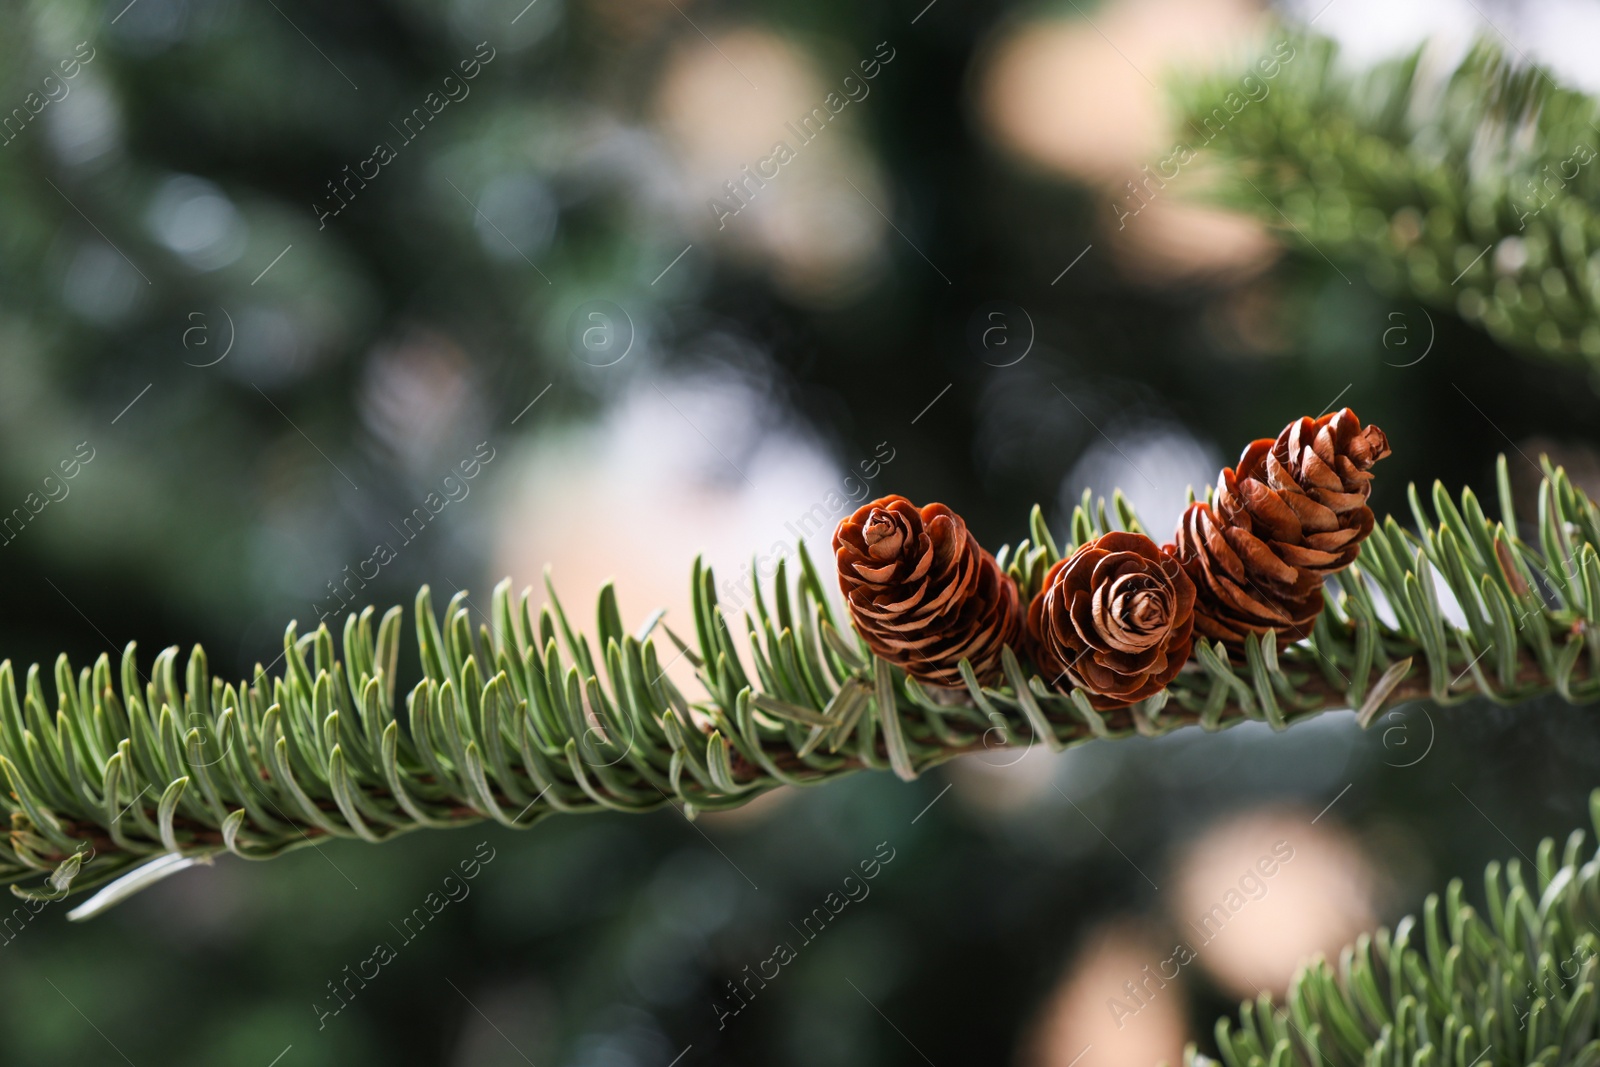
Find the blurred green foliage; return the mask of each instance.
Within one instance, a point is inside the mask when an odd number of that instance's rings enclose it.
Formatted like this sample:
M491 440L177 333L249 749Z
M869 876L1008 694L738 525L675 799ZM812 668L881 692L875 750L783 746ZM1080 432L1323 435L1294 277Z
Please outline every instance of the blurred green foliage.
M1209 145L1228 161L1219 195L1233 206L1258 215L1312 253L1336 256L1385 291L1403 294L1481 325L1505 346L1573 367L1600 367L1600 282L1594 271L1600 236L1600 169L1590 166L1600 154L1600 107L1588 94L1556 83L1549 73L1485 39L1446 74L1430 67L1422 49L1368 71L1352 72L1330 40L1298 36L1302 62L1284 65L1285 76L1258 106L1219 126L1217 102L1232 86L1219 77L1191 87L1184 96L1190 124L1207 128Z

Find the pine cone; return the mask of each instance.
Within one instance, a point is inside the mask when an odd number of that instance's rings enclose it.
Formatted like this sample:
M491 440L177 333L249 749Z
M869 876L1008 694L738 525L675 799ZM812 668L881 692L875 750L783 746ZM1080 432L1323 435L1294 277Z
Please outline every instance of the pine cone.
M1391 453L1385 434L1375 426L1364 427L1349 408L1317 419L1302 418L1288 425L1276 439L1259 439L1245 449L1236 468L1223 469L1212 504L1192 504L1181 520L1173 551L1199 590L1196 628L1202 635L1231 644L1242 643L1246 634L1274 631L1287 641L1307 636L1323 606L1322 580L1353 563L1375 520L1368 504L1373 464Z
M874 653L922 681L949 688L963 685L957 664L966 657L981 685L993 684L1001 674L1001 646L1016 644L1021 625L1017 585L1001 571L993 555L979 545L960 517L940 503L918 508L900 495L890 495L862 506L837 526L834 541L840 584L856 627Z
M1175 557L1140 533L1112 532L1084 544L1069 557L1056 563L1029 608L1028 625L1035 665L1052 684L1064 688L1063 679L1084 690L1098 710L1121 708L1161 691L1190 656L1196 588Z

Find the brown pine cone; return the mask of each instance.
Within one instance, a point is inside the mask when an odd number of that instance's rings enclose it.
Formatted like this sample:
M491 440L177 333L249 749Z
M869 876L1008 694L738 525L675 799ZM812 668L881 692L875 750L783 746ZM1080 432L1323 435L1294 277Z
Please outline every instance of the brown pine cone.
M1317 419L1302 418L1288 425L1276 439L1259 439L1245 449L1236 468L1223 469L1212 504L1192 504L1181 520L1173 551L1199 590L1196 629L1207 637L1238 645L1248 633L1277 632L1282 640L1296 640L1309 634L1323 605L1322 580L1353 563L1375 520L1368 502L1373 464L1391 453L1385 434L1375 426L1364 427L1349 408Z
M1140 533L1112 532L1084 544L1069 557L1056 563L1029 608L1028 625L1035 665L1052 685L1065 689L1065 682L1084 690L1097 710L1113 710L1146 698L1166 687L1186 661L1191 652L1196 588L1174 556Z
M1002 645L1016 644L1021 625L1017 585L1001 571L993 555L979 545L960 517L940 503L918 508L900 495L890 495L862 506L838 525L834 539L840 585L855 624L873 652L923 682L951 688L963 685L957 664L966 657L981 684L992 684L1000 678Z

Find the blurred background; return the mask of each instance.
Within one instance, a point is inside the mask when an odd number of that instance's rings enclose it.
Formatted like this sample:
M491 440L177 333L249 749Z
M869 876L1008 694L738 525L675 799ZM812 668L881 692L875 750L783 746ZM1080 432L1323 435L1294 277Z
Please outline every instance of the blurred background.
M1487 36L1579 88L1600 89L1593 0L1319 0L1272 9L1248 0L823 3L697 0L401 0L331 6L302 0L31 0L0 12L0 366L0 651L23 663L203 641L217 670L237 676L278 656L285 623L341 625L348 604L409 604L419 585L483 596L501 575L536 585L546 564L574 615L614 576L628 622L685 616L690 559L704 551L734 606L752 553L767 568L800 537L822 552L838 517L888 491L954 506L989 547L1019 540L1034 502L1059 526L1082 491L1123 489L1156 532L1248 442L1301 415L1349 404L1395 443L1376 489L1379 510L1403 511L1408 481L1491 488L1497 451L1549 452L1593 492L1600 475L1600 399L1582 370L1527 362L1455 317L1391 295L1254 219L1208 206L1205 159L1131 215L1129 192L1174 143L1173 73L1245 70L1291 25L1337 39L1351 68L1428 46L1445 61ZM370 847L342 842L253 867L231 858L171 880L85 927L52 908L0 938L0 1016L7 1063L568 1065L901 1064L1123 1067L1175 1060L1241 998L1281 990L1298 961L1417 908L1425 893L1583 824L1600 748L1581 710L1401 709L1363 732L1342 712L1275 736L1263 728L964 759L912 785L871 775L687 823L679 814L553 819L522 835L488 827ZM455 896L413 941L397 927L432 894ZM370 983L341 985L382 942L398 951ZM819 936L800 932L807 915L854 893ZM751 980L782 942L795 954L770 981Z

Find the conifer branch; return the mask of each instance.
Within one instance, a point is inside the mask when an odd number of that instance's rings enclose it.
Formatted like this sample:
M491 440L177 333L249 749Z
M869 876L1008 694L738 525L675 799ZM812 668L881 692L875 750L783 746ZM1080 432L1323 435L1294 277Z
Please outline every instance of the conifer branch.
M1591 1067L1600 1062L1600 1015L1596 998L1600 962L1600 854L1582 859L1584 832L1574 830L1558 856L1556 841L1544 839L1530 871L1517 860L1490 864L1485 873L1486 915L1465 902L1462 881L1452 880L1442 900L1435 894L1426 900L1421 921L1408 916L1393 929L1365 935L1341 954L1337 967L1321 957L1300 970L1280 1006L1266 995L1242 1005L1238 1023L1225 1019L1217 1023L1216 1040L1225 1067L1375 1067L1380 1064L1434 1064L1455 1067ZM1191 1046L1184 1059L1188 1067L1219 1067ZM1591 819L1600 835L1600 793L1590 796Z
M638 633L627 633L613 588L601 590L592 640L575 628L550 587L545 605L498 585L489 617L474 616L461 592L439 618L424 587L415 610L423 678L402 694L396 674L403 629L400 609L348 617L342 633L286 631L281 662L235 684L213 676L199 647L184 660L170 647L144 673L130 644L117 664L104 654L88 669L57 659L52 697L38 665L19 682L10 661L0 665L0 763L11 830L0 850L0 878L20 895L55 898L127 877L74 914L91 914L162 874L227 853L258 860L338 837L380 842L409 831L490 820L521 829L555 813L607 810L643 812L676 803L688 813L736 807L780 785L813 786L859 770L892 770L906 780L963 753L1041 743L1056 751L1084 741L1260 720L1279 728L1331 708L1357 708L1364 724L1393 702L1421 698L1448 705L1481 696L1506 704L1553 692L1574 703L1600 698L1600 510L1554 468L1541 485L1534 544L1519 539L1504 458L1499 467L1501 522L1489 521L1470 490L1455 500L1436 484L1431 515L1413 488L1415 534L1388 517L1362 546L1358 563L1340 574L1309 639L1283 647L1253 637L1231 661L1224 646L1198 641L1190 662L1167 688L1127 708L1099 712L1082 691L1056 692L1009 646L1003 654L1003 685L982 687L964 661L965 689L930 689L874 655L845 623L802 547L797 574L781 563L770 583L757 580L741 623L719 605L712 571L695 562L690 642L652 620ZM1027 600L1062 551L1036 508L1027 540L997 557ZM1067 549L1113 529L1140 531L1138 518L1118 493L1111 506L1086 499L1071 520ZM704 694L688 699L665 671L680 657L692 665Z
M1559 86L1544 70L1507 57L1493 43L1479 43L1452 72L1431 71L1421 51L1358 74L1342 68L1332 41L1298 36L1292 41L1304 58L1284 67L1268 95L1227 119L1208 146L1222 164L1220 198L1281 231L1287 241L1337 261L1363 266L1375 286L1462 315L1511 348L1600 369L1600 263L1593 258L1600 242L1600 104L1582 92ZM1220 79L1193 85L1183 93L1183 106L1192 128L1211 130L1214 107L1233 86Z

